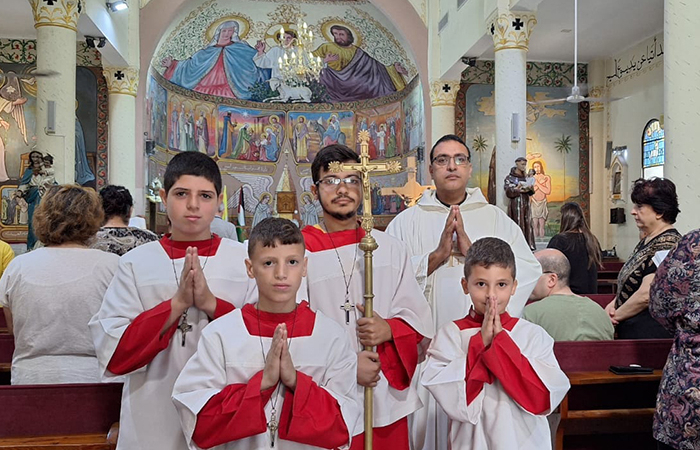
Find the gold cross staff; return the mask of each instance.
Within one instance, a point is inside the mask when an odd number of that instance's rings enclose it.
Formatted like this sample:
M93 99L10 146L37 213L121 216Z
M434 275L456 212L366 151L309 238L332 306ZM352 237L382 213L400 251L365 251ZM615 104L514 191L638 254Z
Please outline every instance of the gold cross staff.
M360 249L364 251L365 282L364 297L364 317L371 318L373 314L373 251L379 247L376 241L371 235L373 223L370 182L370 171L383 171L391 173L397 173L401 171L401 164L397 161L390 161L383 163L371 163L369 155L369 142L370 136L368 130L362 130L358 135L361 150L360 163L352 163L330 162L329 171L334 173L350 170L359 171L362 179L363 191L363 204L362 227L366 233L360 243ZM364 449L373 450L373 387L364 387ZM373 351L373 347L365 346L364 350Z

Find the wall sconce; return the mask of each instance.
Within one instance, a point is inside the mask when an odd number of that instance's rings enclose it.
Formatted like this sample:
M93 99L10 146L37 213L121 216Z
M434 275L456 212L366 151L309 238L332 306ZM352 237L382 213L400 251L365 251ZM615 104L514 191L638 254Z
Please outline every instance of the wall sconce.
M116 12L124 10L128 8L128 5L126 0L116 0L112 2L107 2L106 5L109 10L113 12Z

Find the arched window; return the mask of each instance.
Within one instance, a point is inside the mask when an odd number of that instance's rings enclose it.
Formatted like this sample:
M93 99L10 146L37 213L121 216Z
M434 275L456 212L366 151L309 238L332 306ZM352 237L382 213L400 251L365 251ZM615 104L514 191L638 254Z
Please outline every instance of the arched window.
M648 179L652 177L663 177L663 166L665 162L665 154L664 131L660 124L659 120L653 119L645 126L642 138L642 162L643 178Z

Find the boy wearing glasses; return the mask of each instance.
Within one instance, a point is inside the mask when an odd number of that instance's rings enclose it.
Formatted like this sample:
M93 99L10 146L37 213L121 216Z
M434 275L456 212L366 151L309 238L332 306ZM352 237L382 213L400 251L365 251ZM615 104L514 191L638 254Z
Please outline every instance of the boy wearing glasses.
M364 387L374 387L374 449L409 450L408 416L422 406L413 381L417 363L434 331L429 307L413 275L409 257L403 244L384 233L376 231L372 234L378 244L373 260L374 286L374 318L363 318L364 258L358 244L365 233L359 226L357 212L363 192L361 179L357 171L329 172L329 162L359 162L359 156L346 146L336 144L322 148L314 160L311 169L314 182L312 193L318 197L324 212L322 224L305 227L302 231L308 253L307 281L310 307L315 311L319 310L339 323L351 339L353 349L357 354L357 387L360 397ZM360 433L352 439L351 449L363 449L364 434ZM356 432L364 431L361 417L355 428ZM364 351L362 346L376 346L376 351Z
M532 253L520 229L499 207L489 204L479 188L466 188L472 173L471 154L463 140L455 135L445 135L437 141L431 150L429 171L437 189L425 191L415 206L400 213L387 227L387 233L398 238L406 244L415 270L415 276L432 309L433 324L437 330L445 324L463 317L467 314L472 303L470 297L461 290L459 281L462 277L465 255L473 242L484 237L498 237L510 245L515 255L518 278L518 285L507 310L515 317L520 316L525 304L541 273L540 265ZM414 414L412 428L414 448L428 450L447 447L447 417L425 389L419 388L422 400L426 407Z

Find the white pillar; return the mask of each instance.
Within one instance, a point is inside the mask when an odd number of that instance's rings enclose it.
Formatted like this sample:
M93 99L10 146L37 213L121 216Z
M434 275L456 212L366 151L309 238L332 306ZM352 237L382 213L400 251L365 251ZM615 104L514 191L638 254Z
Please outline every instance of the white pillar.
M455 134L455 106L456 96L459 89L459 80L432 80L430 85L432 116L432 135L433 141L437 141L441 137L446 134ZM426 142L426 152L431 148L433 143Z
M589 177L592 190L590 198L590 226L593 233L599 240L603 248L608 248L606 232L610 206L605 165L606 138L605 129L605 103L596 102L590 104L589 124L590 128L590 136L592 140L592 146L589 150L592 163L589 168ZM607 92L605 85L605 61L601 60L589 62L589 96L594 97L607 97Z
M76 61L76 33L80 6L78 0L54 0L47 2L40 0L29 0L33 11L35 26L37 30L37 73L56 72L54 76L37 78L37 97L36 122L37 150L52 155L54 159L55 178L60 183L73 183L75 179ZM49 130L49 101L54 102L55 108L53 116L55 127L54 131Z
M700 112L697 107L700 102L700 60L696 59L700 51L700 43L697 39L697 27L700 14L700 2L690 2L686 0L665 0L664 13L665 20L664 33L664 121L666 161L664 168L664 176L676 184L681 213L675 226L682 234L700 227L700 188L697 181L697 171L700 166L700 152L697 147L696 135L700 124Z
M537 21L534 13L522 11L497 10L487 21L488 30L493 36L495 55L495 97L496 119L496 204L504 209L508 206L503 186L504 181L514 163L515 159L526 154L526 61L530 34ZM512 139L512 122L514 118L519 142Z
M105 67L103 71L109 90L108 158L108 176L109 184L125 186L132 193L132 197L136 195L136 160L135 151L136 133L135 112L139 75L138 70L132 67Z

